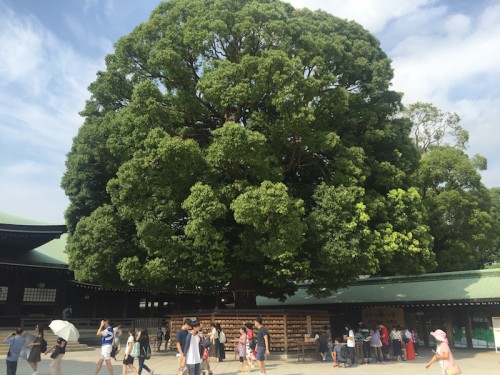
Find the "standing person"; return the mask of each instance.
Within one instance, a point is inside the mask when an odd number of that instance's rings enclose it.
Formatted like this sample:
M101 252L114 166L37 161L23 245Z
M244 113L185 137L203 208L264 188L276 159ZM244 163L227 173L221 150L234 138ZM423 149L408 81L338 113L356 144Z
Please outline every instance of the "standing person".
M176 347L178 351L178 366L177 375L182 375L184 372L185 362L184 349L187 335L189 334L189 330L191 327L192 321L188 317L184 322L182 326L178 331L176 337Z
M382 346L383 346L381 340L380 336L380 332L377 327L375 327L370 331L371 337L370 342L370 346L374 353L378 363L380 363L383 361Z
M191 325L192 329L188 335L187 334L185 345L183 349L184 355L186 359L186 364L188 368L189 375L201 375L201 358L200 347L201 349L199 332L201 328L201 324L197 321L193 321Z
M266 375L265 361L266 357L265 356L270 354L269 347L269 341L268 332L265 326L262 325L262 318L258 317L254 319L254 325L257 329L257 338L256 359L259 364L260 371L260 375Z
M370 351L371 344L370 346L372 335L371 337L370 331L363 322L360 327L360 332L362 337L361 340L362 349L363 357L363 362L367 364L371 362L371 349Z
M209 359L208 348L211 344L210 339L207 334L206 338L202 330L200 329L199 333L198 334L200 338L200 344L202 348L201 351L201 370L202 374L207 375L213 375L213 374L210 367Z
M426 369L430 367L432 364L438 360L440 360L442 374L445 375L448 373L454 373L458 374L458 368L455 363L453 356L451 352L445 332L439 329L435 331L430 333L435 339L437 343L435 354L431 359L425 366ZM452 372L454 370L457 372Z
M165 350L167 350L169 349L170 335L171 337L170 329L168 325L168 323L165 330L164 340L165 342Z
M121 348L120 337L122 334L121 323L117 323L113 329L113 336L114 336L113 340L111 357L115 359L116 361L116 356L120 351Z
M158 351L159 353L163 339L164 334L161 327L158 327L158 329L156 335L156 351ZM166 348L166 343L165 345L165 350Z
M406 345L406 359L409 360L414 360L416 359L414 345L412 341L412 334L411 332L407 327L405 331L404 330L403 338Z
M403 356L402 347L402 333L399 327L393 327L391 331L390 337L392 341L393 347L393 354L396 358L398 362L402 362L402 354Z
M35 337L34 341L30 344L31 348L27 361L33 370L33 375L38 375L37 369L37 365L41 360L41 351L45 352L47 349L47 343L44 338L43 326L39 324L35 326Z
M219 339L219 361L221 362L226 359L225 358L225 344L227 340L226 337L225 333L222 329L220 323L216 323L216 327Z
M50 371L51 375L62 375L61 364L62 360L65 354L66 344L67 346L67 341L61 337L58 338L55 345L44 353L46 355L53 350L53 352L51 355L52 361L50 365Z
M383 325L381 321L378 322L379 326L378 328L380 332L380 337L382 344L382 348L383 360L384 362L388 362L389 360L388 356L389 352L389 338L388 329Z
M326 359L328 351L328 343L331 337L331 335L329 330L327 326L324 326L323 331L321 331L318 335L319 349L318 349L323 361L326 361Z
M25 342L25 337L23 334L23 328L17 328L15 333L12 333L7 336L4 342L9 345L8 353L6 359L7 375L16 375L18 361L21 351L24 346Z
M63 309L62 314L63 321L64 320L69 320L70 317L71 319L72 313L72 307L71 305Z
M355 345L355 337L354 332L351 328L350 325L346 325L345 328L345 332L344 339L346 340L348 349L349 355L351 359L351 364L354 365L356 364Z
M246 348L247 340L246 327L242 326L239 331L240 336L239 337L237 342L238 344L237 346L238 350L240 365L239 372L244 371L244 364L246 356Z
M411 340L412 340L415 352L415 356L418 356L418 348L417 350L418 342L418 334L416 329L414 328L412 328L411 331L411 336L412 334Z
M217 358L216 359L218 363L220 360L220 344L218 332L217 328L215 323L211 323L211 334L210 332L211 345L209 349L209 357L213 358Z
M150 342L148 333L147 329L142 329L137 336L137 340L140 345L140 352L138 360L139 362L138 371L138 375L142 374L141 373L143 368L147 370L150 375L154 375L154 370L150 369L145 363L145 360L150 358L151 354Z
M101 356L97 364L94 374L95 375L99 372L102 367L103 363L105 362L108 369L110 375L113 375L113 368L111 362L111 355L112 347L114 336L113 330L108 319L103 319L96 334L98 336L102 337L101 344L102 342L101 351Z
M122 368L122 375L126 375L127 369L127 368L133 371L134 374L137 375L138 374L137 370L133 364L134 360L134 358L131 354L133 347L135 343L135 330L134 328L130 328L128 332L129 332L129 336L127 340L124 356Z

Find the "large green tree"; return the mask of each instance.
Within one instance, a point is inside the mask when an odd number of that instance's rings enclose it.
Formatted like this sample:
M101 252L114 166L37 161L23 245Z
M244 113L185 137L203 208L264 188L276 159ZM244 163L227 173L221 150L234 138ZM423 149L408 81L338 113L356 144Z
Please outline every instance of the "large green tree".
M491 199L495 197L495 190L488 191L481 181L480 171L485 170L487 166L486 159L478 154L471 158L465 152L469 136L468 132L461 127L459 115L452 113L445 113L432 104L419 102L409 105L402 114L413 123L411 135L421 155L420 167L416 174L415 184L419 187L434 242L434 251L438 262L437 271L453 271L483 268L485 263L492 260L496 251L496 243L498 236L498 220Z
M421 214L421 198L410 185L410 177L418 166L418 151L410 139L411 121L394 115L401 110L400 95L388 89L393 75L389 60L380 47L378 41L358 24L340 19L321 11L298 10L277 0L172 0L159 5L148 21L117 42L114 54L106 57L106 69L89 88L92 95L81 115L86 119L73 143L62 184L71 202L66 214L70 234L68 246L70 265L78 279L112 285L129 284L157 289L195 288L206 291L227 287L235 292L237 306L251 306L253 301L242 297L258 294L280 298L294 291L296 280L310 280L310 291L317 294L346 285L362 274L422 272L433 267L432 238ZM414 267L398 266L405 257Z

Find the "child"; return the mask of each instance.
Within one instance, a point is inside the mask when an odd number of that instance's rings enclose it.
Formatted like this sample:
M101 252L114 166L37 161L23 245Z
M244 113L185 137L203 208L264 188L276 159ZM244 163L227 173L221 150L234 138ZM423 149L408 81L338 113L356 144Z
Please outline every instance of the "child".
M210 367L209 360L209 349L202 344L205 342L205 337L202 332L199 333L200 337L200 344L201 342L203 347L202 351L201 360L202 358L201 367L201 371L202 375L213 375L213 374Z
M243 367L246 357L247 346L246 348L247 340L246 327L242 326L241 328L240 326L240 336L238 342L238 349L240 365L239 371L243 373L244 369Z

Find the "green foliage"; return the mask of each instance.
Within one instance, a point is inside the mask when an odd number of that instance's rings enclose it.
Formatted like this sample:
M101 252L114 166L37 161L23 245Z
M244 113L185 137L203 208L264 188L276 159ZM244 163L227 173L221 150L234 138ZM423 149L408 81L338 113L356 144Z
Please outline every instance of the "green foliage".
M360 274L421 272L434 266L429 237L419 195L411 188L411 178L417 167L419 155L409 136L411 123L394 115L401 109L400 95L388 89L392 75L389 59L380 48L378 41L358 24L342 20L321 11L298 10L277 0L173 0L160 4L148 20L115 44L115 53L106 57L106 68L88 88L92 95L81 114L86 117L67 160L67 171L61 183L71 201L66 216L71 235L68 250L77 279L112 285L131 284L155 289L195 287L205 291L224 286L239 290L256 290L259 294L281 298L294 291L297 280L312 280L311 292L322 294L325 287L336 288L355 280ZM414 267L396 267L408 258ZM103 231L104 223L114 226L113 231ZM106 268L93 263L107 261Z
M467 131L460 126L460 117L455 113L444 113L432 104L428 103L417 102L408 106L403 113L405 117L409 119L413 125L412 131L412 135L416 145L421 152L427 152L431 146L448 146L450 141L455 141L451 146L458 149L464 150L467 146L469 135Z
M491 199L489 191L481 184L481 177L478 171L483 163L476 163L477 158L471 160L464 152L459 149L448 146L435 146L422 156L422 160L418 176L418 180L427 210L429 214L429 223L434 240L434 251L437 257L439 271L452 271L483 268L485 263L492 260L492 255L495 251L495 241L498 241L498 220L491 211Z

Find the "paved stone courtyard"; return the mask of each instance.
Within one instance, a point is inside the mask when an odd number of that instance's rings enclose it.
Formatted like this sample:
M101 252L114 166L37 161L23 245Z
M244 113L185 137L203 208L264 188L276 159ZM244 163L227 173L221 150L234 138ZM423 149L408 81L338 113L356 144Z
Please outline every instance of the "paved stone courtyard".
M424 365L431 355L430 349L421 349L420 356L414 361L400 363L360 365L348 368L334 368L330 362L327 363L309 360L305 362L298 362L290 359L287 361L271 356L267 362L267 375L316 375L346 373L353 374L363 374L370 375L394 373L405 374L430 374L441 375L438 363L426 371ZM493 351L465 350L455 350L455 355L464 375L473 375L500 374L500 354ZM62 364L63 375L92 375L101 350L97 350L86 352L70 352L66 354ZM173 352L154 354L151 360L147 361L147 365L154 370L155 374L162 375L175 375L177 361ZM233 355L228 353L228 360L221 363L212 363L212 369L215 375L221 375L238 374L239 363L233 359ZM31 375L32 371L26 361L19 360L17 375ZM49 374L49 365L51 360L47 357L39 365L39 375ZM120 375L122 370L121 361L114 361L114 375ZM0 374L6 374L5 361L5 354L1 355ZM104 365L99 374L108 375L107 369ZM259 371L255 369L251 373L258 375ZM143 371L142 375L147 375L147 371Z

